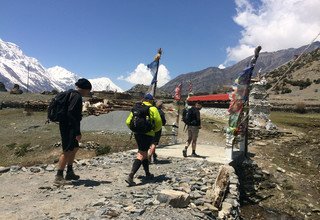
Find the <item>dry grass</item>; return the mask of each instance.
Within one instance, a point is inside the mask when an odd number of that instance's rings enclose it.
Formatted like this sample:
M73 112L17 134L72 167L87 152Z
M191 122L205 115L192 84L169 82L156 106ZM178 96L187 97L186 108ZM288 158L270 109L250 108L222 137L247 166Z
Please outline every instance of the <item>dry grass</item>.
M52 163L57 160L61 152L61 148L57 148L52 145L60 141L60 136L57 124L52 123L48 124L45 124L46 116L46 112L33 112L30 116L26 116L21 109L4 109L0 111L0 122L1 126L0 133L0 166L6 166L15 164L26 165L30 165L48 163ZM130 135L126 134L108 134L110 133L103 134L96 132L83 132L83 138L82 142L85 143L89 141L93 141L100 144L101 147L110 146L110 153L135 148L134 138L130 140ZM93 150L80 149L77 155L78 159L95 157L97 153Z

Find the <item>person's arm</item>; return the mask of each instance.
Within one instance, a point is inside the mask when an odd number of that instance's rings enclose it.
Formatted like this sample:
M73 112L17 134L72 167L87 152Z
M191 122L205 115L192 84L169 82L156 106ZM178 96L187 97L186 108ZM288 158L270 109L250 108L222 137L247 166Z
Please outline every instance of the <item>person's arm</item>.
M162 122L161 117L157 108L155 107L150 107L149 112L150 110L150 114L151 120L155 121L154 122L154 129L152 129L156 132L160 130L161 130L162 126Z
M200 128L201 126L201 121L200 112L197 108L196 115L196 119L199 126Z
M130 123L132 119L133 115L131 111L127 119L126 120L126 124L130 129Z
M166 126L166 121L165 114L160 108L159 112L161 117L163 127L165 124Z
M74 134L77 136L81 135L80 127L80 123L82 115L81 116L82 110L82 98L80 94L76 93L71 93L70 96L67 114L70 127L74 130Z

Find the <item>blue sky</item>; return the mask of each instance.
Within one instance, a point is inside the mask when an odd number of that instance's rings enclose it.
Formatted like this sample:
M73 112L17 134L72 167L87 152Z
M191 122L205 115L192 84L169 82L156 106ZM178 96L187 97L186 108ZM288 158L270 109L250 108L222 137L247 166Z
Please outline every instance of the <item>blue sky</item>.
M199 70L212 66L226 65L244 58L249 54L254 44L269 40L263 38L254 40L250 36L250 17L255 16L262 24L274 21L276 3L270 3L266 0L259 1L237 0L165 0L158 1L146 0L6 0L0 0L0 39L18 44L26 55L37 58L46 68L58 65L87 78L108 77L125 90L133 85L128 76L136 71L139 71L139 64L149 64L156 53L157 48L162 47L164 52L161 62L165 67L167 76L172 79L181 74ZM317 15L314 21L309 21L306 25L314 24L316 29L320 27ZM308 36L306 36L304 41L295 42L294 46L307 42ZM285 45L280 45L274 48L270 47L270 50L282 49ZM318 5L317 1L310 0L303 1ZM262 9L269 10L267 16L261 12Z

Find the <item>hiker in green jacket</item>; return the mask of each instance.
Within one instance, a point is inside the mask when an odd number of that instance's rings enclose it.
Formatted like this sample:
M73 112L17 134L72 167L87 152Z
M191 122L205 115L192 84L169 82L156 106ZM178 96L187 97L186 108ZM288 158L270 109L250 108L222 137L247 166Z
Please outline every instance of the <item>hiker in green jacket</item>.
M133 180L135 174L139 169L141 165L143 166L147 179L151 179L155 176L149 172L148 151L153 141L156 132L162 128L162 121L159 113L157 108L153 106L153 96L150 94L145 94L144 98L142 103L137 103L133 108L126 121L127 126L134 132L134 136L138 146L138 150L137 157L133 162L132 169L126 181L130 187L136 184Z

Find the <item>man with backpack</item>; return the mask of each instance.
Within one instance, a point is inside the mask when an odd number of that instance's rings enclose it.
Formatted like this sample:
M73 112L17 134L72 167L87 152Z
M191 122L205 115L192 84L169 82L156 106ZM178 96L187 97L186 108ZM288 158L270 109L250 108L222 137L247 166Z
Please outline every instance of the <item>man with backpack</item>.
M159 143L161 137L162 131L162 127L159 131L155 132L155 136L152 144L148 153L148 159L150 163L152 158L154 163L158 162L157 161L157 154L155 153L156 147ZM163 107L163 101L161 100L157 100L156 103L156 107L158 110L161 118L162 124L163 127L166 123L166 121L165 114L162 109Z
M194 157L198 157L198 156L195 151L196 151L196 144L199 132L199 129L201 129L201 124L200 111L202 107L201 103L197 102L196 101L195 106L194 106L187 110L186 111L183 116L183 120L186 124L187 126L188 135L188 139L185 148L182 152L184 157L187 157L187 150L189 146L191 143L192 141L192 152L191 156Z
M160 115L156 107L153 106L153 96L150 94L146 94L142 103L137 103L132 109L126 121L127 126L134 132L134 136L138 145L138 149L137 158L134 160L131 171L129 175L125 181L126 181L130 187L136 184L133 180L134 176L139 169L141 165L143 166L147 179L151 179L155 176L149 172L148 151L154 139L155 132L159 131L162 127L162 123Z
M75 174L73 170L73 164L75 156L79 148L79 141L81 140L80 123L82 116L82 97L87 96L90 92L92 88L91 83L87 79L81 78L75 84L77 89L71 90L58 94L55 99L56 101L49 105L48 118L56 118L56 122L59 122L59 126L63 151L59 159L58 169L57 173L55 177L54 184L59 186L71 184L70 180L77 180L81 177ZM67 170L66 175L64 180L63 174L66 164L67 166Z

